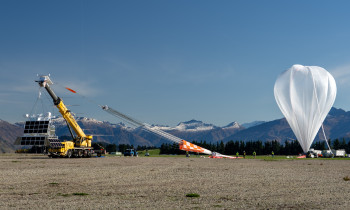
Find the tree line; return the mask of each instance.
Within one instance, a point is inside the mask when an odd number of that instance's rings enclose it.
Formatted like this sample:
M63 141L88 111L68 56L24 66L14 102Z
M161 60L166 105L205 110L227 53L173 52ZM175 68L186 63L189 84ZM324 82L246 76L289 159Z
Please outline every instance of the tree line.
M245 151L247 155L252 155L255 150L257 155L267 155L272 153L272 150L275 155L297 155L303 153L303 151L298 141L294 140L288 140L282 143L276 140L263 142L259 140L257 141L247 141L249 142L241 141L232 141L232 140L225 143L222 141L215 143L208 143L205 141L199 141L201 142L193 141L192 143L212 151L227 155L235 155L237 152L242 155ZM160 148L160 154L185 154L184 151L179 150L179 145L176 143L171 144L163 143ZM332 149L345 149L346 153L350 153L350 140L347 144L345 139L340 140L338 139L332 140L334 141L328 140L328 142ZM325 141L317 141L310 147L319 150L324 150L328 149Z
M232 141L232 140L225 143L222 141L215 143L209 143L205 141L193 141L192 143L212 151L227 155L235 155L237 152L242 155L244 151L248 155L252 155L255 150L257 155L267 155L272 153L272 150L275 155L297 155L303 153L303 151L298 141L296 140L288 140L282 143L276 140L263 142L259 140L255 141ZM179 149L179 143L163 143L160 147L150 146L138 146L135 148L134 145L126 144L110 144L102 142L92 143L92 147L95 149L104 149L108 152L114 152L118 151L124 153L128 149L136 149L138 151L150 149L160 149L160 154L185 154L186 152ZM345 149L347 154L350 154L350 141L346 141L344 138L341 140L337 139L333 140L327 140L332 149L338 150L339 149ZM18 150L15 152L32 153L42 153L45 148L34 146L29 149ZM318 141L313 143L311 147L317 150L324 150L328 149L327 145L325 141Z
M245 151L247 155L252 155L255 150L257 155L264 155L271 154L273 150L275 155L283 155L287 154L289 155L302 153L302 150L298 142L295 141L287 142L283 145L278 142L279 141L273 140L275 141L268 141L263 143L262 141L250 141L246 142L242 141L228 141L226 144L222 141L215 143L208 143L205 141L198 142L194 140L192 143L212 151L227 155L235 155L237 152L242 155ZM183 154L186 152L179 150L179 144L173 143L175 144L162 144L160 148L160 154Z

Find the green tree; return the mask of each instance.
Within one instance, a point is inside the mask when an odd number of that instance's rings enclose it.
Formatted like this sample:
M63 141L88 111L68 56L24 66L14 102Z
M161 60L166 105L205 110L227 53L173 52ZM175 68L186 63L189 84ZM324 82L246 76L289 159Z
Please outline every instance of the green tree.
M225 146L224 154L229 155L233 155L234 153L234 143L231 139L231 141L228 141Z
M117 145L115 144L108 144L105 149L106 149L106 151L110 153L111 152L116 152L117 150Z
M220 153L224 154L225 150L225 145L222 140L219 145L218 143L218 146L217 151Z
M275 140L271 142L271 148L275 155L279 155L280 154L280 150L281 146L279 142L276 140Z
M346 147L347 147L345 138L344 137L340 143L340 149L346 149Z
M123 153L124 154L126 150L126 149L130 149L134 148L133 145L125 144L119 144L118 146L119 152Z
M340 149L340 143L339 139L335 139L333 142L333 149L337 150Z

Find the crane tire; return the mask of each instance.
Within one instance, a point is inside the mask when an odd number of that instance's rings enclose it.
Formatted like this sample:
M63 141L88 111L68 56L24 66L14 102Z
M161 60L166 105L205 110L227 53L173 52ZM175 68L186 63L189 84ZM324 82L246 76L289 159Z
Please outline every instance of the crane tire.
M70 150L67 151L66 158L71 158L72 156L72 150L68 149Z

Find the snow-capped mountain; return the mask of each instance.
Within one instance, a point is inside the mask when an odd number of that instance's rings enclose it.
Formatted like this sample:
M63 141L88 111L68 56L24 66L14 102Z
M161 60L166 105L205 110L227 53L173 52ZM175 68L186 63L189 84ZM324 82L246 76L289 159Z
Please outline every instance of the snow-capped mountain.
M252 121L254 122L247 123L243 123L241 126L245 127L243 128L248 128L260 125L261 124L265 123L265 121Z
M221 128L226 129L238 129L242 127L239 123L235 122L233 122Z
M175 128L175 130L183 131L194 132L201 131L205 131L210 130L218 128L217 127L211 124L207 124L202 122L203 121L198 121L193 119L193 120L188 121L186 122L182 122L178 124Z
M193 120L188 121L179 123L178 125L174 127L164 126L152 126L154 127L165 131L169 131L173 130L177 131L194 132L204 131L211 130L218 128L218 127L211 124L207 124L202 122L203 121L198 121L193 119Z
M243 129L237 122L233 122L224 127L220 127L215 125L206 123L194 119L189 121L181 122L176 126L174 127L167 126L153 125L154 128L160 129L171 134L180 138L185 139L191 141L199 141L216 142L237 132ZM152 138L157 145L165 141L160 137L155 137L147 132L141 130L137 130L136 133L146 139Z
M85 123L102 124L108 122L106 121L100 121L92 118L80 117L75 117L76 121ZM66 124L66 122L64 118L60 116L58 117L54 117L51 119L54 124Z
M175 131L192 132L209 131L207 130L221 129L219 128L226 129L238 129L243 127L238 123L234 121L225 126L221 127L211 124L205 123L201 121L195 120L194 119L189 121L184 122L180 122L177 126L173 127L161 125L153 125L151 126L165 131Z

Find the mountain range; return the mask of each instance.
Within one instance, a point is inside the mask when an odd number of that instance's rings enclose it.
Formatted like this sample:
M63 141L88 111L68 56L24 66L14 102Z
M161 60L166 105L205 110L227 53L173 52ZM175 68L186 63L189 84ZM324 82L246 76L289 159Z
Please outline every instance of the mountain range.
M221 141L225 143L231 140L238 141L253 141L257 140L266 141L277 140L281 142L290 139L296 139L286 120L284 118L266 122L262 121L257 121L240 125L239 123L234 122L222 127L196 120L192 120L180 123L174 127L159 125L152 125L152 126L191 142L192 141L204 141L214 143ZM115 124L105 121L100 121L89 118L77 118L77 122L81 126L85 133L94 135L94 141L118 144L126 144L152 146L159 146L163 143L172 143L165 139L139 128L131 128L122 123ZM331 139L342 138L350 138L350 113L340 109L332 108L323 124L325 131L327 137ZM24 122L21 122L13 124L0 120L0 152L13 152L16 148L13 143L17 137L22 135ZM71 136L64 120L61 116L52 120L56 128L56 136ZM324 139L323 135L320 131L315 139L318 140Z

